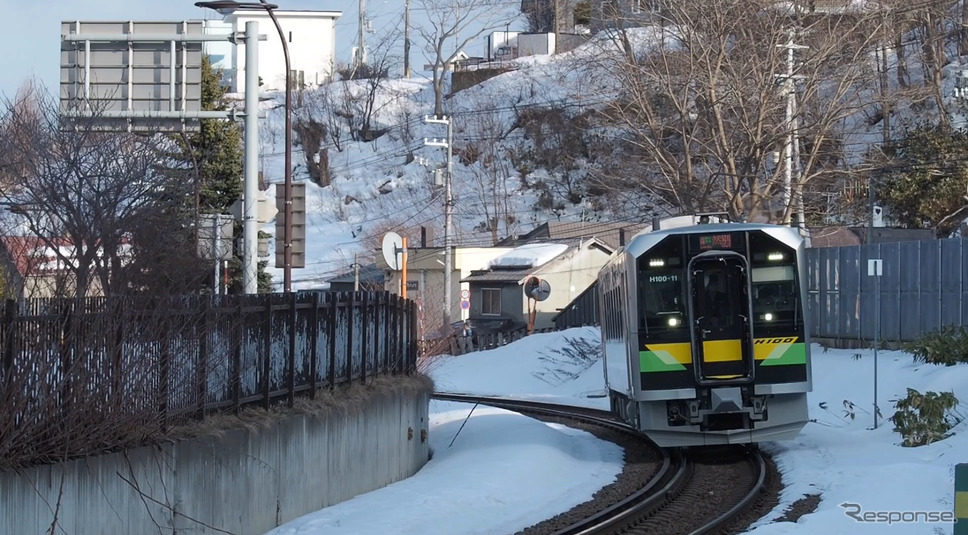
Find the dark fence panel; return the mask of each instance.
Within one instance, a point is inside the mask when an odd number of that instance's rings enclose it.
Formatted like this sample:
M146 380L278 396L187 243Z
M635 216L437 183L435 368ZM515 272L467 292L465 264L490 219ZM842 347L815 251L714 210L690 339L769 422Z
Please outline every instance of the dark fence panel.
M413 373L416 369L415 309L412 303L383 292L270 294L253 296L183 296L158 299L130 298L44 299L4 302L0 334L0 399L4 400L4 423L20 430L28 426L53 429L69 427L71 417L82 411L119 415L128 420L170 422L177 418L202 417L206 411L229 408L237 411L245 404L256 403L265 406L284 400L292 404L295 393L391 373Z
M556 315L552 319L555 325L555 328L559 330L590 325L599 325L600 321L599 312L599 295L597 281L594 282L584 291Z
M962 249L960 241L944 240L940 245L941 301L941 324L955 325L962 324L963 319L962 312Z
M887 341L911 341L923 333L935 330L947 325L968 325L968 290L964 282L968 274L968 250L962 238L942 239L843 247L807 249L808 300L811 334L816 337L833 339L872 340L875 329L875 307L879 307L879 339ZM882 259L883 273L879 280L868 274L868 259ZM839 308L832 304L838 302Z

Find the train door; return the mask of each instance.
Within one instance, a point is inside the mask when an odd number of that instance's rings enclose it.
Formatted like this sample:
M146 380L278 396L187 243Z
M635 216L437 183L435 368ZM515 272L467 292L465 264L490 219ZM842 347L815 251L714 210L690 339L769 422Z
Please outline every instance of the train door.
M751 304L748 288L748 264L746 258L736 252L722 251L710 251L696 256L690 261L689 268L690 278L689 282L691 323L693 327L693 360L697 381L701 384L743 384L753 381L754 369L751 329Z

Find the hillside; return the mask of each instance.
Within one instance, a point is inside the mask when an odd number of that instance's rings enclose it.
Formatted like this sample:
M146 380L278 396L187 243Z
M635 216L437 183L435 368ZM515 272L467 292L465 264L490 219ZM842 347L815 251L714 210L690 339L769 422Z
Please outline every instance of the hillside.
M939 101L955 109L940 115L958 122L954 63L947 63L934 75L912 61L891 56L884 88L870 87L872 73L857 67L880 63L872 38L852 38L850 49L830 50L830 41L815 37L797 65L796 123L787 112L788 99L775 71L788 65L784 34L772 34L776 47L758 46L768 57L751 56L713 76L700 72L707 64L693 59L673 67L669 57L681 59L684 50L706 46L683 29L649 27L603 34L571 52L514 59L514 69L449 96L444 102L453 130L454 245L488 245L549 220L638 221L686 212L724 210L756 220L778 222L801 213L813 221L854 223L866 221L866 197L843 195L867 181L866 156L880 142L919 124L937 122ZM446 168L448 150L425 144L425 140L446 141L447 126L423 121L433 110L433 92L428 79L377 78L336 83L298 95L294 119L297 129L294 151L295 179L309 182L307 268L294 272L294 289L319 287L326 279L347 270L357 256L363 265L378 254L380 238L390 229L419 244L421 226L432 230L432 245L443 245L444 188L434 184L434 168ZM263 131L263 163L269 183L282 181L282 112L277 105ZM851 18L823 22L833 36L841 23L857 35L864 26ZM924 84L937 79L940 101L930 99L931 88L915 92L911 80ZM729 94L710 107L707 100L725 88ZM740 43L720 56L734 62ZM635 51L637 59L631 64L622 49ZM790 145L790 127L801 132ZM279 269L271 271L277 284L283 279ZM889 107L882 100L889 89L892 101ZM314 157L307 167L306 148ZM907 65L903 77L896 66Z

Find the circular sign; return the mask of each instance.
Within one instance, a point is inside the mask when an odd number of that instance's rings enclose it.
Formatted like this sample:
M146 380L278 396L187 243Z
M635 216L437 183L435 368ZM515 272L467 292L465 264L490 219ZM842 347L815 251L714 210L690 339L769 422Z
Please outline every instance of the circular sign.
M468 299L469 297L469 291L465 289L463 290L461 290L460 295L462 299Z
M469 308L469 301L465 300L462 300L460 304L460 308L463 310L468 310Z

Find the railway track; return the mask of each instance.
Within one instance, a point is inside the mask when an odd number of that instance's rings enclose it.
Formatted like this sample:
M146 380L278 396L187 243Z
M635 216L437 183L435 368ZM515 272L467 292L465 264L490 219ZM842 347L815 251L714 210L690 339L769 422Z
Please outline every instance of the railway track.
M616 483L603 489L590 501L559 515L521 531L517 535L556 535L647 534L655 533L692 535L730 532L760 494L769 475L769 467L763 456L754 449L734 447L684 450L659 448L641 437L635 430L616 420L606 411L536 402L473 395L436 393L433 399L483 404L527 414L546 421L554 421L583 429L621 445L626 450L626 467Z

